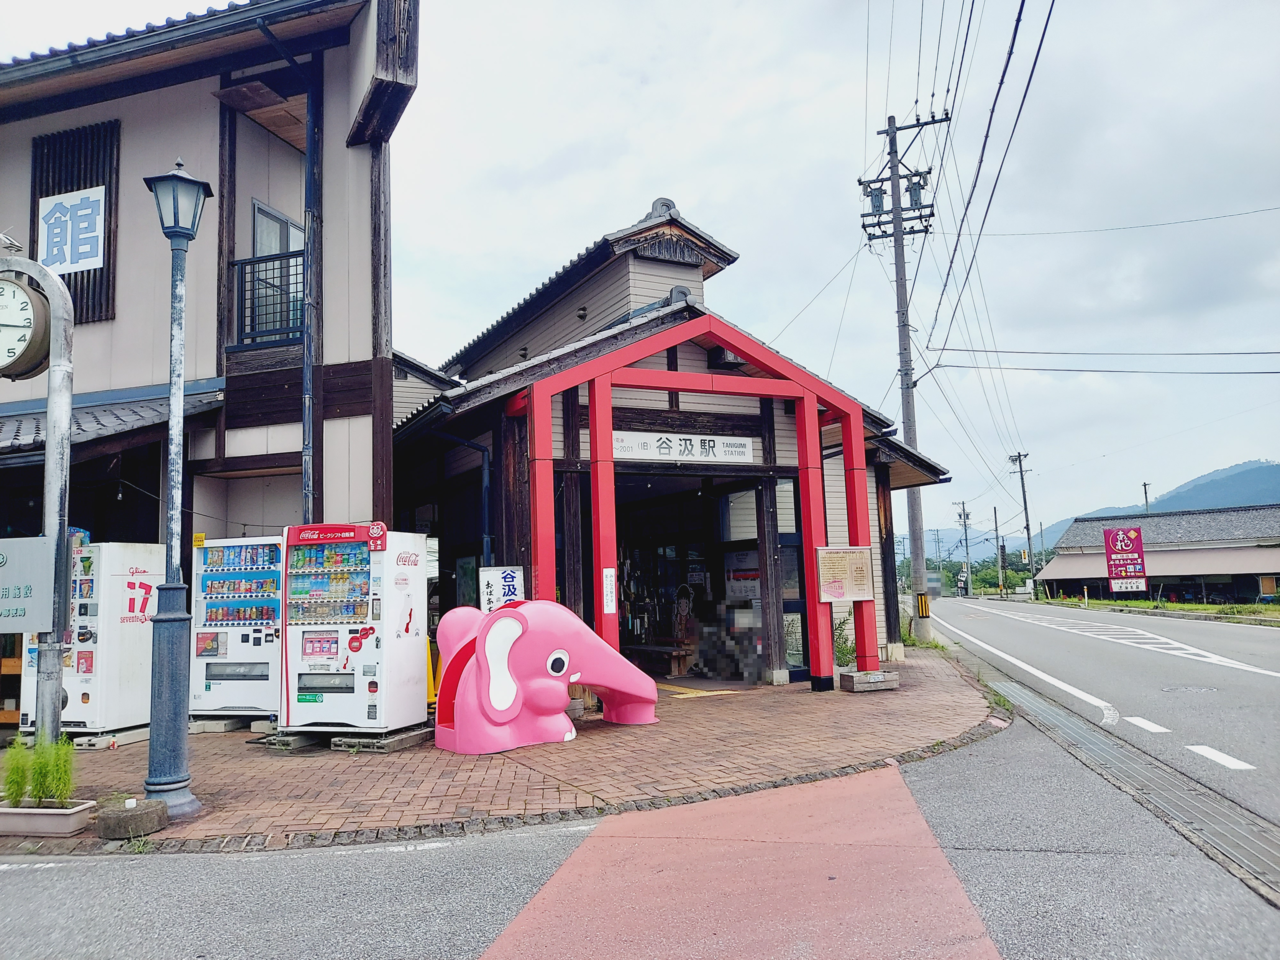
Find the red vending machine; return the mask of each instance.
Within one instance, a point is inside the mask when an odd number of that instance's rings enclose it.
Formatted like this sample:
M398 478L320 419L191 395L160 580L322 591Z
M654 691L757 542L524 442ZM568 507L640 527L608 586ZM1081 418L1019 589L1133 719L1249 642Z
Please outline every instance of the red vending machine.
M369 524L321 524L286 528L284 641L280 731L314 731L386 733L428 722L427 547L425 535L391 532L377 522Z

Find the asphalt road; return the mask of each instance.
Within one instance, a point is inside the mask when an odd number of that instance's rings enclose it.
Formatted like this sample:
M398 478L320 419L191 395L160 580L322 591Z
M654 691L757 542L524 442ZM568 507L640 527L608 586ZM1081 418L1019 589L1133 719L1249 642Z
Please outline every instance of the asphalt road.
M1159 759L1275 823L1280 823L1280 630L1269 627L1180 620L1010 602L950 599L933 604L938 631L1011 677L1105 728ZM1038 676L955 632L959 630L1061 683ZM1217 759L1189 749L1194 746L1218 752ZM1113 639L1086 636L1077 631L1110 633ZM1113 705L1112 713L1078 694ZM1254 769L1234 769L1227 764L1234 759ZM1168 731L1153 733L1151 724ZM1063 690L1061 682L1078 691Z
M905 780L1004 960L1195 960L1219 958L1258 960L1280 956L1280 910L1276 910L1140 805L1087 768L1029 724L1019 718L1010 729L968 747L900 768Z
M465 960L480 955L595 826L571 823L429 842L255 854L66 858L35 862L18 859L0 863L0 956L8 960L196 960L297 960L396 960Z

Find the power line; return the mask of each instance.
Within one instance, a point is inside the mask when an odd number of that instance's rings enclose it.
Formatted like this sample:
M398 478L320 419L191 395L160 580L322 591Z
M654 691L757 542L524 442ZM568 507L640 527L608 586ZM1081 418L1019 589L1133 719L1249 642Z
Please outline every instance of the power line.
M973 239L973 247L963 284L967 286L980 243L1004 166L1021 118L1042 50L1056 0L1051 0L1042 31L1024 89L989 195L977 236ZM1014 47L1011 41L1010 56ZM948 338L944 336L943 346Z
M1280 351L1233 351L1141 352L1098 351L1061 351L1027 350L983 349L941 347L932 349L937 352L987 353L1009 355L1078 356L1128 356L1151 357L1218 356L1243 356L1280 355Z
M856 260L859 254L868 244L862 244L855 252L823 286L799 312L769 341L767 345L772 345L821 295L838 277L848 267Z
M1038 372L1093 373L1172 375L1204 375L1208 376L1229 375L1249 376L1254 375L1280 375L1280 370L1224 370L1220 371L1198 370L1150 370L1073 368L1006 367L954 364L938 364L931 369L1007 370L1012 371Z
M1220 215L1171 221L1149 223L1097 228L1049 231L1002 233L987 233L986 237L1021 237L1074 235L1133 230L1190 224L1248 216L1264 213L1280 211L1280 205ZM940 235L947 235L942 231L938 231ZM966 236L975 236L975 234L966 234Z

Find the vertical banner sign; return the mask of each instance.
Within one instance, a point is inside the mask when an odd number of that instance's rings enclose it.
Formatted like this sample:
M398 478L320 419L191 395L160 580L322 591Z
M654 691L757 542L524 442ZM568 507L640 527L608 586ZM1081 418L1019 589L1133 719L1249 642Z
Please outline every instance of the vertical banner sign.
M602 571L602 605L604 614L608 615L617 614L617 588L616 567L604 567Z
M1103 529L1108 575L1112 592L1142 592L1147 589L1147 585L1141 527L1132 527Z
M525 599L523 575L523 568L519 566L504 566L502 567L479 567L478 575L480 608L484 613L488 613L509 602Z
M103 267L105 262L105 205L105 186L97 186L58 195L40 198L38 213L38 247L41 264L55 274L64 275Z

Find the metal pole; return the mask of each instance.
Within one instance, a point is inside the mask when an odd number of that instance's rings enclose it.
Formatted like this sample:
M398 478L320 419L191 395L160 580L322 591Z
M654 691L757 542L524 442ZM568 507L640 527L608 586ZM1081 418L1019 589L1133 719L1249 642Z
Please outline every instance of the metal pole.
M37 737L54 743L61 735L63 646L70 644L70 545L68 535L69 471L71 459L71 417L73 402L73 351L74 305L67 287L60 277L33 261L20 257L0 257L0 273L21 273L37 281L49 302L50 312L50 337L47 404L46 408L42 535L54 538L54 572L52 632L38 634L38 644L35 725Z
M1149 500L1148 489L1150 485L1148 482L1143 482L1144 498L1144 506L1146 514L1150 512L1149 505Z
M189 816L201 809L201 804L190 792L191 777L188 768L188 712L190 673L190 614L186 612L186 587L181 578L181 509L182 499L184 419L186 264L188 240L172 237L171 304L168 439L166 490L166 582L158 587L158 609L152 620L153 641L150 728L147 777L144 785L147 799L165 800L171 817Z
M913 449L918 449L917 429L914 396L914 383L908 308L909 304L906 278L896 117L890 116L887 124L892 208L893 241L904 442ZM926 556L921 495L918 486L907 489L908 519L913 593L917 595L926 591ZM919 640L931 640L931 622L915 616L912 632Z
M965 502L961 501L959 505L961 506L960 516L964 533L965 551L965 570L966 574L965 585L965 596L972 596L972 571L970 555L970 550L968 526L967 522L969 518L966 507Z
M1004 565L1003 558L1001 554L1001 539L999 534L998 513L998 507L993 507L994 538L996 546L996 558L998 574L998 587L999 595L1003 597L1004 591Z

